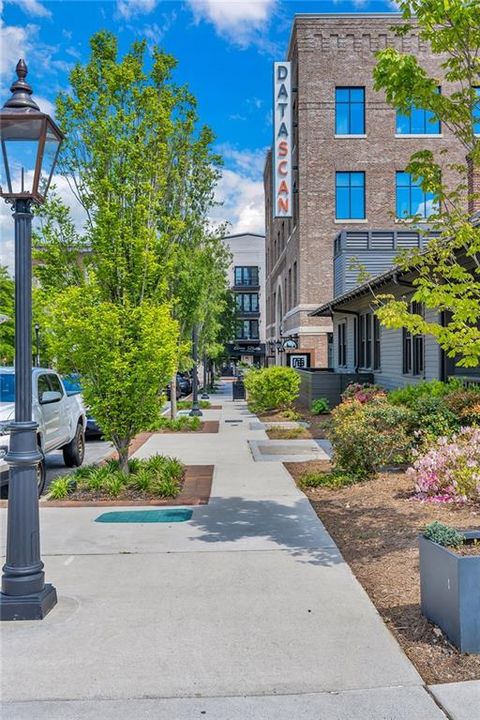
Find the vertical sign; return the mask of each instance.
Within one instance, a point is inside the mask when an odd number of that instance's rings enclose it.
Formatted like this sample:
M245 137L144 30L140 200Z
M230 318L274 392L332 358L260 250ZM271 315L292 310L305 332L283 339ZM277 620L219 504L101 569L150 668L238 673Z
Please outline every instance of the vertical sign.
M273 217L287 218L292 217L292 128L291 105L291 62L274 62L274 141L273 164Z

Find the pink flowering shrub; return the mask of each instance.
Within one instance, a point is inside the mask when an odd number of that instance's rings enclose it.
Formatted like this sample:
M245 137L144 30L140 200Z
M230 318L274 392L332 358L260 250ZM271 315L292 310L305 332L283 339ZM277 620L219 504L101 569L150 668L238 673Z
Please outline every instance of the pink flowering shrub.
M343 401L354 400L363 404L368 403L375 399L385 399L387 395L385 391L378 386L366 383L365 384L357 383L350 383L341 396Z
M440 436L426 452L419 454L412 467L408 469L407 474L413 481L419 498L446 502L470 500L480 502L480 429L467 427L462 429L450 438Z

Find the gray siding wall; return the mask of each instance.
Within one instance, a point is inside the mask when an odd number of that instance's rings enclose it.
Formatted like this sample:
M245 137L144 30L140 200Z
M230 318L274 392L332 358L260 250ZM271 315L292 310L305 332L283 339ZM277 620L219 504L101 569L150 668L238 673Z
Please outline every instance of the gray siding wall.
M388 389L392 389L424 380L438 379L440 375L440 363L441 351L434 338L426 335L425 342L425 371L423 376L412 376L403 374L403 334L401 330L392 330L381 326L380 331L381 355L381 369L374 372L374 382ZM354 316L335 312L334 317L334 371L341 373L351 373L355 371L354 324ZM344 320L347 324L347 367L338 367L338 324ZM358 299L355 304L351 303L350 307L361 313L371 309L372 301L370 297ZM438 314L434 311L427 311L426 318L433 322L438 321Z

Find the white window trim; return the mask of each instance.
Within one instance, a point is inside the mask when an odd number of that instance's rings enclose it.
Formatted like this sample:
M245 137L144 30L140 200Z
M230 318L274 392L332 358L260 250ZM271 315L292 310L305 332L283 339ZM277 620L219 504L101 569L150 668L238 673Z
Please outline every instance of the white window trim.
M418 134L410 133L404 133L406 134L399 133L395 133L395 138L401 139L406 138L443 138L443 133L416 133Z
M334 224L366 224L368 223L368 219L337 219L338 218L334 219Z
M358 138L363 139L367 138L367 134L335 134L334 137L335 139Z

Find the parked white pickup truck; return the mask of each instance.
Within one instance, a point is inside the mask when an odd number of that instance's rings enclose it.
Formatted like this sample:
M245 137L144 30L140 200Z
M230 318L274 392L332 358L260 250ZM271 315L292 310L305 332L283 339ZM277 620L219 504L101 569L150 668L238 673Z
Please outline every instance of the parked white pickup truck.
M67 396L62 380L56 372L48 369L34 368L32 372L32 411L33 419L38 425L38 445L43 455L54 450L62 448L64 461L67 467L79 466L84 462L86 415L80 396ZM8 483L8 466L4 458L8 450L9 442L9 424L14 418L15 390L15 369L10 367L0 367L0 489L5 496ZM38 477L39 495L42 491L45 484L45 464L43 460L38 467Z

